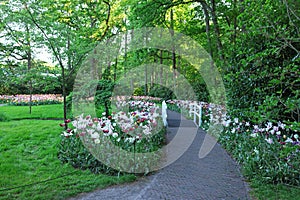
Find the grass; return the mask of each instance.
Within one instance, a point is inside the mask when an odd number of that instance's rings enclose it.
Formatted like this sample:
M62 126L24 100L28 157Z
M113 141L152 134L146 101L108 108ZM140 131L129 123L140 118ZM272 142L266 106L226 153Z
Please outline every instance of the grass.
M269 184L265 184L255 181L250 183L251 189L251 196L256 200L300 200L300 188L298 187L288 186L280 184L275 185Z
M57 146L60 141L60 137L61 127L59 127L60 120L14 120L6 122L0 122L0 199L52 199L64 199L83 192L88 192L99 188L103 188L111 185L134 181L136 177L132 175L123 175L119 177L109 176L100 174L96 175L88 171L83 171L75 169L68 165L62 165L57 158ZM47 118L59 118L61 105L49 105L45 106L37 106L38 110L33 110L34 117ZM0 108L0 113L3 112L12 119L29 118L27 114L27 107L4 106ZM40 112L46 112L45 114Z
M0 114L2 113L10 119L14 120L19 119L52 119L63 118L63 105L61 104L55 104L53 105L48 105L32 106L32 114L29 113L29 107L27 106L0 106Z

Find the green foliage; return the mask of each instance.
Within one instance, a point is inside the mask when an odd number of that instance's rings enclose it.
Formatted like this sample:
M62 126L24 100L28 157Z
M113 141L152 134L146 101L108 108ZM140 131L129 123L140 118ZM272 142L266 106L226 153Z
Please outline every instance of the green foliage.
M33 65L30 71L27 70L25 64L21 63L14 65L0 65L0 75L1 79L0 94L9 94L13 95L18 94L29 94L30 92L29 88L30 82L32 85L32 89L31 94L60 94L61 90L59 81L59 73L57 70L57 68L49 66L42 62L33 62Z
M104 1L100 2L92 1L85 2L81 1L67 2L60 0L55 4L48 1L33 1L27 2L27 10L23 1L4 2L0 4L0 13L3 18L0 23L0 36L6 40L0 43L1 52L0 77L0 94L29 93L30 81L33 85L32 92L37 93L60 93L60 85L66 85L66 93L71 92L76 73L87 52L96 45L96 41L101 41L111 34L125 30L147 26L161 26L177 30L193 38L207 50L221 71L226 88L228 104L228 113L232 116L259 124L269 121L283 121L289 125L299 128L300 116L300 77L299 73L300 57L299 29L300 25L299 1L292 0L274 1L251 0L237 1L174 1L159 0L139 1L135 0L125 1L109 1L109 7ZM123 58L118 58L105 73L100 70L99 74L112 78L112 70L116 76L115 81L134 67L151 62L159 63L168 66L172 66L171 52L152 49L143 49L136 52L126 52ZM281 182L283 175L290 177L284 170L285 165L278 169L273 165L274 160L282 166L281 160L275 159L275 156L288 156L286 150L271 148L265 145L261 145L260 152L268 152L262 154L262 161L248 161L244 171L251 176L251 171L256 167L262 167L263 171L268 164L272 170L270 181ZM35 62L31 70L27 71L26 58L29 58L28 52L32 47L45 46L51 50L52 55L60 65L61 70L65 70L62 77L42 76L41 73L52 73L48 67L39 68L39 63L33 58ZM209 97L205 83L201 77L187 61L177 56L176 61L177 70L190 82L199 100L209 102ZM104 111L109 114L112 83L108 82L99 83L95 104L99 113ZM252 151L258 144L239 135L229 139L233 146L227 148L237 154L239 149L243 161L246 157L247 151ZM134 89L134 95L144 95L149 94L166 98L171 97L171 92L156 85L152 88L138 88ZM51 112L46 108L45 113L33 116L40 118L52 116ZM18 111L12 110L4 114L10 118L15 111L13 118L17 118ZM160 76L147 72L148 77L155 79ZM270 175L257 171L254 172L266 177ZM36 31L36 24L44 34ZM279 172L277 180L275 176L275 169ZM173 18L169 17L171 9L173 13ZM20 113L22 117L33 117ZM55 109L55 115L61 116ZM204 23L208 16L208 24ZM24 9L17 9L22 5ZM61 74L57 72L52 74Z
M179 108L176 104L170 103L168 103L167 106L168 109L176 112L181 113L181 111L180 106ZM185 117L187 117L186 115Z
M136 96L144 96L145 92L144 87L137 87L139 88L135 88L133 92L133 95Z
M146 86L144 85L140 87L134 89L133 95L136 96L145 96L156 97L161 98L162 102L164 100L175 99L175 96L172 90L170 90L170 89L158 84L151 84L153 85L147 84L147 90L146 90ZM146 95L145 93L146 92Z
M227 89L228 103L234 116L238 116L247 120L258 122L263 122L267 120L299 121L299 88L300 84L299 67L300 62L299 57L299 52L300 44L295 40L298 36L297 34L300 23L295 17L290 15L293 3L286 4L279 1L268 1L267 3L261 4L263 8L259 10L257 2L241 4L245 11L238 16L238 21L245 31L236 33L235 43L228 43L226 51L230 52L227 65L230 66L224 71L224 78ZM288 102L295 102L293 105Z
M170 89L160 85L156 84L154 84L151 88L150 86L150 90L148 94L148 95L154 97L158 97L162 99L163 100L175 99L175 95L174 94Z
M98 109L104 106L106 114L106 116L108 116L110 115L109 112L111 104L111 102L110 97L112 96L112 92L114 87L114 83L113 82L109 80L101 79L98 83L96 92L95 97L95 103L96 109Z

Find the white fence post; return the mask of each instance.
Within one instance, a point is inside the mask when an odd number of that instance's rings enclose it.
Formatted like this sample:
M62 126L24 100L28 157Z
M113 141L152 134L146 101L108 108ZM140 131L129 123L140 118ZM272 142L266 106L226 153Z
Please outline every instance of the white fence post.
M202 104L200 104L199 111L199 124L198 122L199 126L200 127L202 123Z
M196 120L197 110L195 109L197 109L195 105L194 106L194 112L193 110L194 114L194 123L198 124L196 122Z
M167 125L167 105L165 101L163 101L162 104L162 117L163 123L166 128Z

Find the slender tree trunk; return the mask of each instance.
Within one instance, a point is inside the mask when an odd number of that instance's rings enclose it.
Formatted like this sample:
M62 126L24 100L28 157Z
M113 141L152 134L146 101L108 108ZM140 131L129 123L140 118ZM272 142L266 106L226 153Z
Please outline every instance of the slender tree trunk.
M170 12L170 31L172 39L172 61L173 77L173 89L175 92L176 84L176 76L177 78L176 69L176 57L175 48L174 39L175 41L174 34L174 22L173 9L171 9Z
M144 70L145 76L145 81L144 94L146 96L148 92L147 81L148 83L148 72L146 64L144 68L145 72Z
M224 61L224 58L222 49L223 49L220 37L220 31L219 27L218 20L216 13L216 4L215 0L211 0L211 15L214 26L215 37L216 39L218 51L219 56L221 61Z
M205 17L206 31L206 32L208 43L209 52L211 57L213 58L212 42L210 35L210 26L209 19L210 21L209 13L207 9L207 7L203 2L199 2L201 3L203 12Z
M67 103L66 99L67 95L67 86L66 82L67 80L65 72L65 69L63 65L61 65L62 73L62 82L63 80L62 87L63 103L63 113L64 121L68 120L67 119ZM67 68L70 69L71 69L71 60L70 55L68 52L67 59ZM67 42L67 48L69 52L71 45L70 41L70 37L68 35ZM65 129L69 128L68 127L67 123L65 123Z
M66 81L65 74L65 70L63 66L61 66L62 74L62 87L63 103L63 113L64 111L63 116L65 121L67 118L67 108L66 103L67 105L66 98ZM67 130L67 123L65 127Z
M30 31L28 25L26 25L26 33L27 45L28 49L27 50L27 68L29 75L32 67L32 57L30 37ZM32 93L33 89L32 80L32 76L30 76L29 85L29 91L30 95L29 96L29 112L31 115L32 111Z
M98 78L102 79L101 78L102 74L101 75L101 71L100 69L100 73L99 75L98 69L98 65L96 57L97 55L97 51L95 48L93 51L93 55L92 53L93 56L91 61L92 63L91 71L92 70L91 74L94 80Z
M114 68L114 73L113 78L114 82L116 82L117 76L117 68L118 60L116 57Z
M232 37L232 41L235 47L237 32L237 16L235 15L233 20L234 32ZM234 0L233 3L234 8L233 8L236 14L237 8L237 0Z
M164 51L160 50L160 65L161 63L160 70L160 83L162 86L163 82L163 60L162 55L163 57L163 52Z
M124 47L124 77L126 77L127 69L127 55L128 41L127 42L128 38L127 32L125 32L125 39L124 44L125 42Z

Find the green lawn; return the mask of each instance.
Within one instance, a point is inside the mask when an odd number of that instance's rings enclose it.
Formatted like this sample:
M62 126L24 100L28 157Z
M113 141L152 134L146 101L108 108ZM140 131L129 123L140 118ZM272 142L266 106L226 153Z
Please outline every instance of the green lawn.
M252 182L250 185L252 190L251 194L255 200L300 200L300 188L298 187L282 185L283 184L273 184L275 185L269 184L265 184L257 182Z
M63 105L61 104L55 104L53 105L48 105L32 106L32 114L29 113L29 107L27 106L0 106L0 114L4 114L6 116L11 119L34 119L57 118L63 118Z
M59 126L60 120L13 120L8 122L0 122L0 199L64 199L68 197L73 196L82 192L88 192L98 188L102 188L110 185L133 181L137 178L132 175L126 175L117 177L102 175L95 175L88 171L77 170L68 165L62 165L57 158L57 146L60 141L60 134L63 129ZM38 118L59 118L61 105L38 106L39 111L32 115ZM12 119L21 118L30 118L30 115L26 114L27 107L21 107L5 106L0 108L0 113L3 112Z

